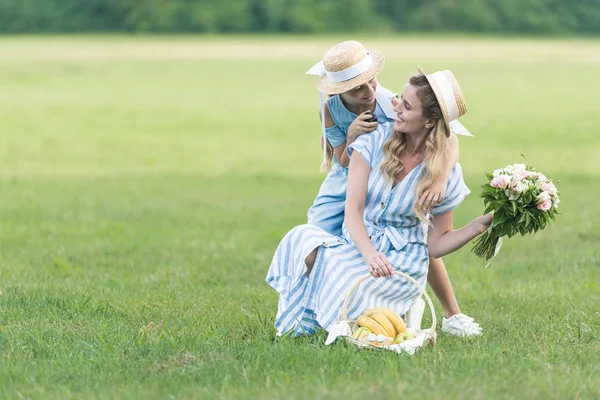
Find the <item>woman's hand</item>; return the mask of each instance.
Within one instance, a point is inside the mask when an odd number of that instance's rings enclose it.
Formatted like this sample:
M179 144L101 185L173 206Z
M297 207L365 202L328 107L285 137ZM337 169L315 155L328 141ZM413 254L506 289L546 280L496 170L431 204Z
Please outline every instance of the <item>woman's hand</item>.
M352 143L357 137L365 133L370 132L377 128L379 122L367 122L368 119L372 118L372 114L366 111L357 116L357 117L350 125L348 129L348 144Z
M492 223L493 219L494 212L491 212L474 219L472 223L477 235L481 234L487 230Z
M442 180L424 192L419 202L423 207L424 210L430 211L445 197L447 185L447 180Z
M387 258L384 253L375 253L365 258L365 260L369 268L371 275L375 277L388 277L394 274L394 270L391 264Z

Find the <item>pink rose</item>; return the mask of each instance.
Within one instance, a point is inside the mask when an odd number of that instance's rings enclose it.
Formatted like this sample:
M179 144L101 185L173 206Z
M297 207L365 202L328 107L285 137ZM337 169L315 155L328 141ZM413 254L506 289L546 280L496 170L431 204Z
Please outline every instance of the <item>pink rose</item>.
M522 170L521 172L520 170L520 178L522 179L526 179L532 176L534 174L531 172L526 170Z
M537 209L545 212L549 210L552 206L552 202L550 199L546 199L541 202L537 204Z
M556 187L555 186L552 182L547 182L542 185L542 190L546 191L547 192L551 195L556 195L557 191Z
M552 206L552 203L550 195L546 192L545 191L539 194L537 198L537 209L538 209L545 212L549 210Z
M506 183L502 175L493 178L490 183L490 186L497 188L503 189L506 185Z

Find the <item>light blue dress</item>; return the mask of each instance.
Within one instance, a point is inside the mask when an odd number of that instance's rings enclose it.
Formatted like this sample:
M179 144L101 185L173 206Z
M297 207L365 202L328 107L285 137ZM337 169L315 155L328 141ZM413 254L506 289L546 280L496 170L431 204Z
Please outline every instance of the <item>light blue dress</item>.
M342 167L334 156L334 163L332 169L326 177L321 186L317 197L308 211L308 224L315 225L334 235L341 235L344 215L347 179L347 168ZM359 116L346 108L338 94L327 99L327 106L334 122L333 126L326 128L325 134L332 147L336 148L346 141L349 125ZM380 124L395 120L386 115L378 101L374 113Z
M316 226L306 224L292 229L281 241L273 258L266 280L280 294L275 326L279 333L310 334L321 327L327 330L338 319L340 310L349 290L358 279L369 273L368 269L344 224L342 237L335 236ZM384 159L383 144L392 132L393 124L387 123L381 125L370 134L360 136L349 148L349 152L357 151L371 167L363 220L375 249L384 253L396 270L406 273L425 286L429 262L427 244L427 226L419 220L413 210L416 184L422 172L420 164L394 187L385 179L380 170L380 166ZM409 309L419 296L418 290L404 279L395 275L390 278L370 279L363 283L350 303L348 317L353 320L370 307L387 307L402 315ZM447 212L458 206L470 192L463 182L461 166L457 164L452 171L448 181L446 197L432 210L435 215ZM306 278L305 258L317 246L319 250L311 274Z

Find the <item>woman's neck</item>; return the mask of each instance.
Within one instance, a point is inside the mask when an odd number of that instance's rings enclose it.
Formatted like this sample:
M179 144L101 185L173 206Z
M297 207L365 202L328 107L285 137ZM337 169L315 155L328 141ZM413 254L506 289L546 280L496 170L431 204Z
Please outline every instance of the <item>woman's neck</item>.
M425 144L427 136L426 131L425 133L415 134L406 134L406 146L405 148L408 153L412 155L416 155L418 153L423 153L425 149Z

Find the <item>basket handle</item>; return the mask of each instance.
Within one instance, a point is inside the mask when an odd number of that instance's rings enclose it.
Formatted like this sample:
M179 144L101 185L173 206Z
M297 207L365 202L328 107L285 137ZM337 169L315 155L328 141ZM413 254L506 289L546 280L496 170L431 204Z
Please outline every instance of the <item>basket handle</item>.
M431 299L427 293L424 289L415 279L408 275L402 272L398 271L394 271L394 274L405 278L414 285L425 298L428 304L432 317L432 325L429 331L429 336L433 336L435 339L435 331L437 322L436 319L436 314ZM373 276L369 274L358 280L349 292L347 296L340 312L340 320L347 320L348 305L352 296L360 284Z

